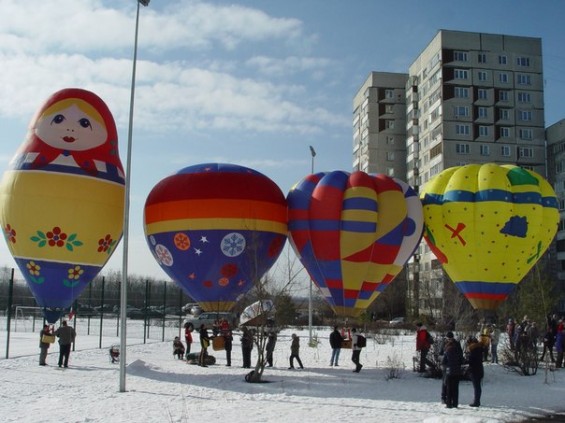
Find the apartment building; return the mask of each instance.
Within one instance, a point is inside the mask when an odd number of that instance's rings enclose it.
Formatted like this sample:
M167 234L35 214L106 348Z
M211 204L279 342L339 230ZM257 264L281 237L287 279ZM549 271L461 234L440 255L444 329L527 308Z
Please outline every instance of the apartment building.
M542 51L541 38L536 38L445 30L440 30L409 67L407 75L372 72L355 96L353 104L353 169L390 174L405 180L417 190L431 178L446 168L472 163L496 162L517 164L546 176L546 163ZM409 299L416 308L423 306L418 301L417 287L436 290L439 301L445 279L440 264L425 243L421 244L409 266ZM396 85L404 78L406 82L404 104L396 98L403 90ZM385 102L387 95L394 106L387 109ZM387 142L394 137L395 149ZM380 113L384 110L395 111L390 114ZM394 157L395 165L386 157ZM404 124L401 133L395 131Z

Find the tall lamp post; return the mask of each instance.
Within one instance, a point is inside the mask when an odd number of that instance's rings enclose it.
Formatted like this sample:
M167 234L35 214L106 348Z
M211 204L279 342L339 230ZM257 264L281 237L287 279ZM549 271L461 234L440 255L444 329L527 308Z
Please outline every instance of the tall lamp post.
M137 5L135 27L134 48L132 74L130 103L129 116L128 137L126 163L124 212L123 231L123 253L122 276L120 291L120 369L119 388L120 392L125 392L126 388L126 371L125 367L126 359L126 335L127 301L128 267L129 218L131 173L131 160L132 140L133 120L135 89L138 37L140 5L147 6L149 5L150 0L137 0Z
M313 312L312 299L313 291L312 293L313 287L313 282L311 278L310 281L309 287L308 316L309 338L309 344L311 347L312 341L312 318ZM311 173L314 174L314 160L316 153L313 147L309 146L311 154Z

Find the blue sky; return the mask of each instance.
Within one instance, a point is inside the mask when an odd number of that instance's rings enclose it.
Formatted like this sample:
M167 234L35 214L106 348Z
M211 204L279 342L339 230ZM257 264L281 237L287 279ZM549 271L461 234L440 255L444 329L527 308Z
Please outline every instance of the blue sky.
M149 7L141 9L132 157L129 272L166 280L166 276L151 256L144 240L142 219L144 202L151 189L162 179L184 167L202 162L228 162L251 167L273 179L285 193L311 170L310 144L316 149L315 170L351 170L352 120L352 99L370 71L404 72L440 29L509 34L543 38L546 126L565 117L565 67L564 28L565 4L562 0L532 2L519 0L474 1L404 0L244 0L238 1L152 0ZM110 107L118 125L121 156L125 166L136 0L0 0L0 169L2 173L25 136L27 125L34 112L51 93L66 87L86 88L100 95ZM4 242L0 243L0 265L15 266ZM107 265L107 269L120 270L122 262L121 246Z

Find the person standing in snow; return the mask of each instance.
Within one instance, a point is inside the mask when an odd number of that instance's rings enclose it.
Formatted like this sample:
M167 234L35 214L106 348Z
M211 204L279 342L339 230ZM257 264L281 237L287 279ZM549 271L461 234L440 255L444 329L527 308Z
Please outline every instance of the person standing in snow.
M330 335L329 340L332 351L330 363L330 366L338 366L338 362L340 354L342 343L344 339L341 334L338 330L338 326L334 326L334 330Z
M294 359L296 359L300 367L300 370L304 368L300 358L299 355L300 344L299 343L299 338L294 332L292 335L291 350L290 361L290 365L289 369L294 369Z
M415 326L417 326L416 337L416 349L420 354L420 361L419 372L421 373L425 372L425 367L427 363L431 368L434 365L426 358L431 347L429 340L430 336L428 331L424 324L420 322Z
M363 366L360 362L360 355L362 348L362 347L358 345L358 342L359 336L357 332L356 328L352 328L352 361L356 366L355 370L353 370L354 372L359 373Z
M193 329L193 325L192 324L188 322L184 324L185 334L184 332L186 347L186 359L187 361L191 350L191 345L193 341L192 334Z
M277 340L277 331L274 325L274 321L270 318L267 323L266 334L267 334L266 353L266 359L268 367L273 367L273 355L275 347Z
M202 324L199 331L201 347L201 350L199 358L199 366L203 367L207 367L206 363L207 349L210 344L210 338L206 327L205 324Z
M55 335L59 338L59 353L58 368L63 366L67 369L72 344L75 341L76 333L73 327L69 326L68 325L66 320L63 320L62 325L55 331Z
M490 337L491 357L491 361L494 365L498 363L498 357L497 350L500 337L500 331L496 325L497 324L494 324L490 325Z
M46 366L46 360L48 352L49 349L51 344L48 342L43 342L43 336L46 335L53 335L52 331L49 326L48 324L45 324L43 328L40 332L40 345L39 343L40 350L39 365L42 366Z
M245 325L242 329L241 344L243 360L243 368L251 368L251 356L253 348L253 344L254 340L253 335L249 329Z
M474 401L469 405L472 407L479 407L482 392L481 383L484 376L483 359L483 351L482 353L483 346L476 338L470 337L467 341L469 371L474 390Z
M457 348L455 338L448 338L446 343L444 355L442 361L445 370L446 400L446 408L458 408L459 390L459 383L461 372L461 366L463 363L463 356L461 352L461 347Z

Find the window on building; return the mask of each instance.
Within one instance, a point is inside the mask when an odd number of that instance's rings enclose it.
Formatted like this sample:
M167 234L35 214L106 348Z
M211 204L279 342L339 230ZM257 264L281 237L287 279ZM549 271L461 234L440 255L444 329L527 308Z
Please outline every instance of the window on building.
M456 153L459 154L470 154L470 146L469 144L465 144L457 143L456 146Z
M459 135L469 135L470 133L470 125L464 124L456 124L455 128L456 130L456 134Z
M532 111L528 110L521 110L519 113L519 117L521 121L531 121L532 119Z
M394 177L395 175L394 168L392 167L387 167L386 170L387 175L390 177Z
M509 82L509 78L508 73L503 72L498 75L499 76L498 81L502 83L507 83Z
M527 92L518 92L518 102L525 103L530 103L531 101L531 93Z
M508 109L499 109L499 120L509 120L510 118L510 110Z
M510 157L511 155L510 146L501 146L501 156L506 157Z
M394 129L395 125L395 124L394 120L386 120L386 128L389 129Z
M485 89L478 89L478 99L483 100L487 100L488 98L488 91Z
M468 79L468 70L462 69L455 69L454 72L454 79Z
M454 51L454 60L457 61L461 61L466 62L468 59L468 52L464 51Z
M479 125L479 136L484 137L488 136L489 129L488 126Z
M431 159L437 156L442 153L442 144L437 144L439 145L435 146L430 149L429 159ZM428 159L425 155L424 160L426 164L428 160Z
M388 151L390 152L386 152L386 160L389 161L394 161L395 156L394 151Z
M507 63L507 56L503 55L499 55L498 58L498 63L501 65L506 65Z
M389 99L393 99L394 97L394 90L392 89L385 89L385 98Z
M506 138L510 137L510 128L506 127L500 127L500 137L502 138Z
M485 156L489 156L490 154L490 147L491 146L482 144L481 146L480 144L480 155Z
M485 53L478 53L478 63L487 63L487 58Z
M388 114L390 114L394 113L394 105L391 104L387 104L385 108L385 112Z
M485 71L478 71L478 80L481 81L487 81L488 79L488 73Z
M458 106L454 107L454 115L458 117L468 117L469 115L469 107L467 106Z
M533 158L534 154L533 148L527 147L519 147L518 151L519 157L532 158Z
M394 137L390 136L387 136L386 139L386 144L389 145L394 145L395 141Z
M519 138L525 140L529 140L533 139L533 133L532 129L528 128L521 128L519 131Z
M517 57L516 60L516 64L517 66L528 67L530 66L530 58L526 57Z
M455 87L454 93L456 98L469 98L469 88L467 87Z
M486 107L479 107L478 110L478 117L481 118L488 118L488 108Z
M499 93L499 101L509 101L509 91L504 90L500 90Z
M523 74L518 74L517 77L517 83L521 85L531 85L531 75Z

